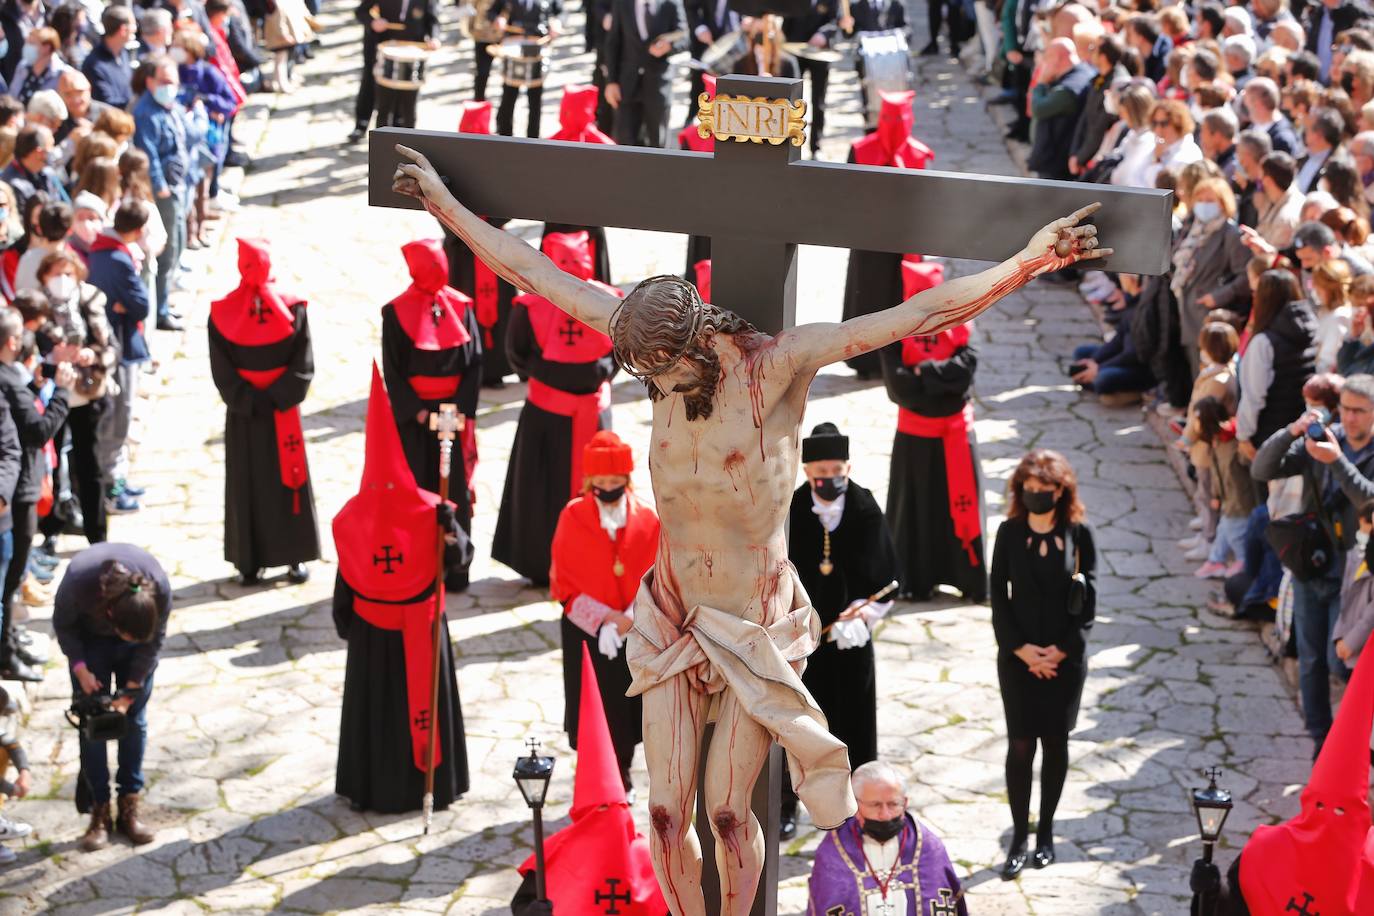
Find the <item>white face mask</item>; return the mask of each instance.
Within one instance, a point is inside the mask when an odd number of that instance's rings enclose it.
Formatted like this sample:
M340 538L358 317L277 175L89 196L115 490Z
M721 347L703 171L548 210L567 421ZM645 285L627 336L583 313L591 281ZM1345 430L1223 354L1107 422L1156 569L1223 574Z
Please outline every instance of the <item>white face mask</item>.
M1359 551L1363 553L1366 549L1370 538L1370 533L1362 530L1357 532L1355 537L1356 545Z
M181 47L174 47L169 51L169 55L173 61L180 65L185 65L188 61L188 55L186 50Z
M1222 212L1219 203L1212 201L1196 202L1192 207L1194 216L1200 221L1204 223L1209 223L1218 218Z
M47 291L54 301L66 303L77 289L77 281L75 277L69 274L61 274L49 279L46 284Z
M1106 113L1115 117L1119 114L1119 103L1115 93L1109 92L1104 95L1103 104Z

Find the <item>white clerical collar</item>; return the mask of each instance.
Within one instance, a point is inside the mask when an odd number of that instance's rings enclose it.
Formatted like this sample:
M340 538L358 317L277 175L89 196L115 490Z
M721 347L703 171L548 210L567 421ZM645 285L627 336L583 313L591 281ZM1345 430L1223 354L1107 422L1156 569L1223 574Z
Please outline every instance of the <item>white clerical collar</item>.
M901 847L901 835L894 837L885 843L880 843L873 837L863 834L863 849L869 864L879 876L884 876L893 869L897 862Z
M845 501L845 494L840 494L838 498L832 502L827 503L819 498L813 488L811 494L813 502L813 511L818 517L826 531L833 533L840 523L844 511Z
M619 529L626 525L627 515L627 496L623 494L618 501L612 504L605 503L598 499L596 501L599 513L600 523L610 538L614 539Z

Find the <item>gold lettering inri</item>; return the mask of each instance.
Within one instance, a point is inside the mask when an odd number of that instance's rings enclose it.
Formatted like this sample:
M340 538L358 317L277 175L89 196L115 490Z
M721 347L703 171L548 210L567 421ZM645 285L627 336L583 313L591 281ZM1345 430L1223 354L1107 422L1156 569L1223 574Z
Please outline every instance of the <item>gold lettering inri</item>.
M798 100L755 98L740 96L717 95L713 100L703 93L699 99L700 106L698 132L701 137L778 145L789 141L799 147L805 143L806 115L806 102Z

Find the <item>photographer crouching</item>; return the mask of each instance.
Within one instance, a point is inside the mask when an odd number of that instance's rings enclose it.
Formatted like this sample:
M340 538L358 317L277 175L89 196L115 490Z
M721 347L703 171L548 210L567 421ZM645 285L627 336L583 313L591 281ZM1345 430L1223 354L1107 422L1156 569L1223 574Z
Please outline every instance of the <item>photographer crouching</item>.
M1349 673L1335 652L1332 636L1339 615L1345 552L1356 544L1356 509L1374 498L1374 375L1358 374L1345 379L1339 394L1338 419L1311 408L1291 424L1273 433L1259 448L1252 463L1252 478L1264 482L1302 475L1304 513L1272 520L1267 534L1285 567L1292 573L1294 602L1293 627L1298 654L1301 704L1306 727L1315 744L1314 760L1332 725L1329 675L1348 679Z
M142 769L146 738L146 710L171 607L171 588L165 572L151 555L134 545L107 542L93 545L73 558L54 598L53 626L60 646L69 661L73 690L73 721L80 729L80 770L76 792L77 811L92 814L89 825L78 845L87 852L107 847L111 831L116 828L136 846L154 841L154 833L139 821L139 794L145 782ZM118 793L118 819L111 818L107 741L118 739L116 782Z

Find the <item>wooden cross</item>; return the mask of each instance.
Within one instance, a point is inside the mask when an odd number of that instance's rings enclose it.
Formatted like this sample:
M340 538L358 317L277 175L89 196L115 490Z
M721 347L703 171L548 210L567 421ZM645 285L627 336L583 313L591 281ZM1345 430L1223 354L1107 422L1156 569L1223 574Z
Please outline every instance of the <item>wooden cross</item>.
M440 477L445 480L450 476L452 443L458 433L464 428L465 418L457 413L456 404L447 403L439 405L438 410L429 414L429 429L436 433L440 444Z
M772 334L795 323L796 251L800 244L1000 261L1019 252L1038 228L1097 200L1104 205L1092 218L1104 246L1114 248L1116 254L1094 265L1108 271L1161 274L1169 267L1171 191L877 167L799 160L799 148L789 141L778 145L717 139L714 154L382 127L369 135L369 204L417 209L421 202L391 191L400 143L422 152L449 184L459 201L475 213L583 225L614 226L712 237L712 300ZM717 81L718 96L800 100L801 80L729 75Z

